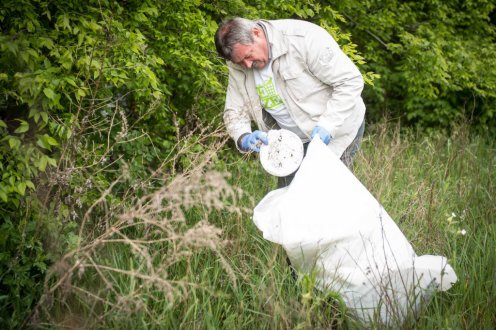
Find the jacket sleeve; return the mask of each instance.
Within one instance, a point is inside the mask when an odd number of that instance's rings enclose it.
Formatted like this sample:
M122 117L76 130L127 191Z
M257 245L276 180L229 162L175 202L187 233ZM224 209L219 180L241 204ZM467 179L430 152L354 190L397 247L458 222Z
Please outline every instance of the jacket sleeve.
M237 148L243 152L239 147L238 140L244 133L251 133L251 120L247 106L244 101L245 97L243 97L243 86L240 86L233 77L233 69L229 68L229 81L226 95L226 99L223 118L228 133L234 141Z
M361 99L361 94L364 84L363 78L360 72L348 56L344 54L335 40L322 27L316 26L313 30L308 32L305 38L306 48L306 60L309 71L317 78L326 84L332 87L332 92L326 105L327 109L323 112L318 121L318 125L329 131L332 137L339 136L344 123L347 118L352 115Z

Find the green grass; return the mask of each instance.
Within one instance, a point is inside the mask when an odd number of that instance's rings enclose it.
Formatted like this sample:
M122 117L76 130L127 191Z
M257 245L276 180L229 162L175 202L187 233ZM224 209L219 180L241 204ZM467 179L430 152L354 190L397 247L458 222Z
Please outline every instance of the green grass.
M173 291L136 276L101 270L112 287L102 282L102 275L95 270L86 270L82 277L73 276L73 284L100 298L73 289L69 297L59 294L51 313L53 318L40 325L73 324L94 328L133 329L294 329L360 328L333 297L313 290L311 278L305 277L296 281L291 277L282 248L264 240L252 221L250 211L264 195L276 186L276 180L264 172L256 158L231 154L228 162L218 161L215 166L230 173L229 183L244 190L244 195L238 199L227 197L222 202L245 208L248 212L237 213L230 210L214 209L198 206L187 211L186 228L204 218L222 230L222 241L215 250L203 247L193 248L191 255L179 257L161 273L175 286ZM401 132L397 128L380 125L369 129L355 163L355 174L379 201L398 224L419 255L433 254L446 256L458 275L458 282L448 292L437 294L418 319L406 321L404 328L432 329L493 329L496 323L496 154L494 142L489 138L470 135L467 129L461 128L450 134ZM148 250L155 265L151 269L134 249L116 244L100 248L93 254L96 263L147 274L157 269L177 247L171 241L151 244ZM136 227L134 238L149 237L149 227Z
M433 133L429 135L376 132L367 138L357 164L357 176L382 203L410 241L418 254L438 254L447 256L458 277L458 283L446 293L438 294L418 320L410 325L420 329L435 328L470 329L491 329L496 325L496 190L496 155L495 144L491 139L471 136L466 128L460 128L447 136L441 133Z

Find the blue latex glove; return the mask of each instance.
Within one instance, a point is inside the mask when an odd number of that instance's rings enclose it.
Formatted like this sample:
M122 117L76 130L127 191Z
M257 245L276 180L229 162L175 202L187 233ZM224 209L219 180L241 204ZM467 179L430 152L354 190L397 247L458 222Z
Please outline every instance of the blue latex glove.
M319 126L315 126L312 131L311 134L311 139L313 139L315 135L319 135L320 139L324 142L324 144L328 145L332 139L332 137L329 132L325 129Z
M242 137L241 141L240 146L243 151L251 151L260 152L260 145L263 143L267 145L268 143L268 138L267 133L257 130L253 132Z

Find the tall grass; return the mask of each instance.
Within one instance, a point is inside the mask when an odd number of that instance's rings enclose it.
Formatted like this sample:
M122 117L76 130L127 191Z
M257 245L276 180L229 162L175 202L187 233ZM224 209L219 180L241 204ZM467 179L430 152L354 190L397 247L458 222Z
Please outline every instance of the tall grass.
M427 134L423 133L406 132L381 126L376 128L365 142L357 167L357 176L381 202L398 224L419 254L438 254L447 256L458 276L459 282L447 293L437 295L421 318L410 325L420 329L429 328L451 328L455 329L492 328L496 325L496 177L496 147L493 139L470 135L469 129L463 125L448 135L441 132Z
M59 282L53 280L47 284L51 304L34 325L41 326L135 329L291 329L360 328L335 296L313 290L313 279L307 276L294 280L286 263L284 251L278 246L264 240L251 220L251 212L257 201L276 186L276 180L264 172L256 157L230 153L225 145L222 154L227 154L227 159L213 160L200 166L201 173L230 173L230 177L217 176L217 184L207 180L214 189L198 189L207 183L198 176L189 176L176 187L191 187L192 193L185 204L174 197L174 191L187 191L164 188L155 209L129 208L116 218L112 235L94 238L85 243L87 255L73 253L65 260L66 268L58 273ZM418 254L447 255L460 281L446 293L437 294L419 318L408 320L404 328L451 328L455 329L492 328L496 325L496 163L495 144L490 138L472 136L467 128L459 128L448 135L441 133L418 133L386 125L369 128L355 163L355 174L382 204L410 241ZM71 274L63 286L60 281L63 274ZM203 194L211 190L208 201ZM158 196L152 192L149 201ZM181 217L180 226L174 220Z

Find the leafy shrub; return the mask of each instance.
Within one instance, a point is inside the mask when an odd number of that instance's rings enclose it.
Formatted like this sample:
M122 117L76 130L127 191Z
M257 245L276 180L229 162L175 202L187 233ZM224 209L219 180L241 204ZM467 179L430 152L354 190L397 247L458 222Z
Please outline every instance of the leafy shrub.
M86 239L105 231L115 213L133 198L147 195L163 185L156 173L166 173L173 176L188 170L192 165L191 157L206 151L212 140L227 138L223 133L207 134L220 124L227 73L224 62L216 55L212 37L220 20L233 15L257 19L298 18L312 21L325 27L363 71L365 80L375 86L365 89L370 118L378 117L384 108L394 116L404 116L409 122L430 125L446 125L468 113L482 126L489 126L494 117L495 84L494 71L494 5L480 0L466 4L429 2L387 3L341 1L336 3L314 0L233 0L106 1L98 0L81 1L75 0L60 1L4 0L0 6L0 136L0 226L1 230L0 279L1 325L20 326L29 317L33 305L42 290L42 280L53 261ZM446 24L442 25L437 17L446 17Z
M493 55L496 50L495 3L482 0L480 1L390 1L386 3L375 1L342 1L332 2L332 6L346 17L346 23L341 26L353 32L353 39L369 62L362 67L380 74L382 78L375 81L374 88L366 88L365 94L370 118L376 121L385 114L390 117L399 118L405 123L433 127L450 127L468 119L475 128L488 129L494 126L496 115L496 61Z

